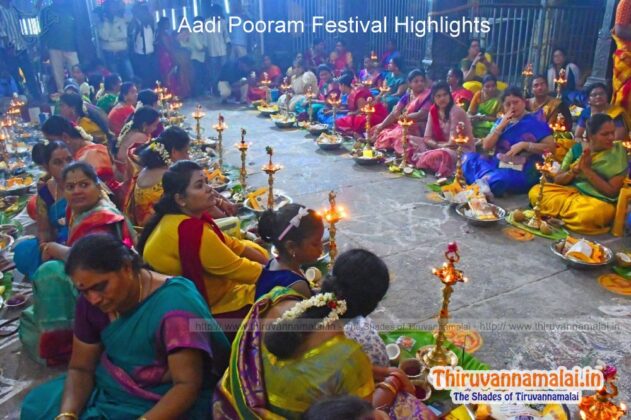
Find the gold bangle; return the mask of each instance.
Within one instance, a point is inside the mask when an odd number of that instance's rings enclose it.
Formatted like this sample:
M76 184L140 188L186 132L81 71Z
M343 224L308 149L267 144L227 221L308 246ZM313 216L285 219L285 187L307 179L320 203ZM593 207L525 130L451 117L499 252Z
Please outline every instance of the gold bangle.
M55 420L58 420L63 419L69 417L75 420L77 420L79 419L78 415L72 412L63 412L61 413L55 417Z
M396 396L397 395L397 391L395 387L394 386L390 384L385 382L380 382L382 383L377 384L377 388L380 388L388 390L394 395Z

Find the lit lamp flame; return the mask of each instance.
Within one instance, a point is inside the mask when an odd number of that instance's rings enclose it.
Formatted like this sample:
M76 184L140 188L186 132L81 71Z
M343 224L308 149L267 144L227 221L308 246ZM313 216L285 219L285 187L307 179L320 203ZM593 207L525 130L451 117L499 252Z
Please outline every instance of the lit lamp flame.
M554 80L556 86L557 98L560 99L562 98L562 91L567 83L566 69L562 69L559 71L559 75L557 79L556 77Z
M538 196L534 208L533 206L534 215L527 224L532 228L539 229L542 223L541 205L543 198L543 193L546 181L546 177L551 175L553 170L553 163L554 159L552 153L547 152L543 154L544 162L536 162L535 165L536 169L541 173L539 187L540 187Z
M365 105L361 108L361 112L365 114L366 116L365 130L366 132L366 140L368 143L369 139L369 134L371 127L371 116L376 112L375 107L373 104L373 98L369 97L367 100Z
M329 223L329 232L330 236L329 245L329 257L328 270L330 272L338 252L337 251L336 235L337 231L336 224L344 218L348 218L345 211L342 207L338 207L336 203L336 194L334 191L330 191L328 196L329 200L329 208L321 213L326 221Z
M466 183L462 171L462 157L463 147L469 143L469 139L465 133L465 126L464 122L459 122L456 127L456 133L453 139L457 146L457 160L456 165L455 180L464 186Z
M400 167L402 170L408 166L408 160L407 162L409 152L408 147L409 143L407 137L409 127L415 122L408 117L408 112L406 107L401 115L398 120L398 124L402 129L402 144L403 152L402 161Z
M377 53L373 50L372 52L371 50L370 60L373 61L378 61L378 57Z
M522 76L524 80L524 85L523 89L524 93L524 97L528 97L530 80L534 73L532 64L528 63L522 72Z
M422 347L417 354L417 357L429 368L436 366L455 366L458 362L458 358L454 352L445 348L445 332L449 317L449 301L455 284L460 282L465 283L468 281L461 270L456 269L455 264L460 261L457 243L453 242L448 245L447 250L444 254L447 261L439 268L432 269L432 274L436 276L443 284L443 300L438 320L438 333L436 337L436 344Z
M602 388L596 394L588 396L584 396L579 403L579 410L580 415L583 420L616 420L620 419L627 414L627 406L623 403L616 405L612 400L618 396L618 389L615 383L616 380L617 370L613 365L608 365L599 367L603 374L604 383Z
M381 96L385 96L386 94L390 92L390 88L385 80L384 80L380 86L379 87L379 91Z
M336 119L336 115L338 107L341 105L341 97L340 99L337 92L332 92L328 95L327 99L327 103L332 107L333 119L333 135L337 134L335 121Z
M218 164L219 169L223 168L223 155L222 134L224 130L228 128L224 121L224 118L221 113L218 116L218 120L217 124L213 125L213 128L217 131L218 135L217 142Z
M308 108L309 124L311 125L313 122L313 109L312 102L316 95L313 91L312 87L310 85L305 93L305 94L308 104Z
M202 142L201 127L201 120L205 115L200 104L198 104L197 103L195 111L191 114L196 121L196 143L200 146Z

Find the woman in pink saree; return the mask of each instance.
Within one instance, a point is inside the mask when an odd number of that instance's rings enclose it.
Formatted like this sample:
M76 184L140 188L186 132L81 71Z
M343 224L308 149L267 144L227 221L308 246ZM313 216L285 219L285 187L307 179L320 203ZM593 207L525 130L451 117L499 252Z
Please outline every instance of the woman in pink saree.
M416 167L433 173L438 177L449 177L454 173L456 164L456 151L457 147L454 139L459 125L462 130L462 134L468 138L468 142L463 148L463 152L470 152L474 150L474 140L471 123L464 110L455 104L454 99L450 93L449 85L444 82L436 82L431 91L432 105L430 109L428 122L425 129L425 134L423 138L414 136L410 136L409 140L416 150L410 159Z
M409 90L399 101L393 110L384 121L374 127L371 131L371 139L376 137L375 144L375 148L389 150L394 149L398 154L403 154L402 139L402 129L397 122L401 115L405 112L414 123L408 128L408 135L420 136L424 132L431 103L430 89L427 88L427 82L425 74L422 70L414 69L408 75Z

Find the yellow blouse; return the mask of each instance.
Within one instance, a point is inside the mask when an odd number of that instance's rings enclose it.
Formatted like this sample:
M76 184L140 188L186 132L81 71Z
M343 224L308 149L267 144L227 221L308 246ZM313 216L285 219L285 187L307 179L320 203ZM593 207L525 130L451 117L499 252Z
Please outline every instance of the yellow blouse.
M154 213L153 206L163 195L163 189L161 181L154 185L146 188L139 187L136 183L134 187L133 198L133 202L130 203L130 208L127 210L131 220L138 226L144 226L148 220Z
M253 303L255 292L255 284L261 274L263 267L260 263L251 261L241 256L247 246L254 247L253 243L236 239L224 234L225 243L217 236L211 228L207 227L203 232L200 251L200 259L205 272L204 280L206 285L207 294L206 299L213 314L218 314L235 311ZM180 223L190 217L186 215L165 215L146 241L143 257L156 271L169 275L182 275L179 251L179 237L178 230ZM257 250L262 251L267 257L267 252L257 246Z
M87 117L82 117L77 121L77 125L84 129L87 133L93 137L93 142L99 144L107 144L107 136L96 123Z
M270 411L290 419L296 419L315 402L327 396L348 394L363 398L370 396L374 391L375 387L373 378L371 362L358 343L347 338L343 335L338 335L315 348L294 359L286 360L278 360L263 344L262 355L266 393L268 397Z

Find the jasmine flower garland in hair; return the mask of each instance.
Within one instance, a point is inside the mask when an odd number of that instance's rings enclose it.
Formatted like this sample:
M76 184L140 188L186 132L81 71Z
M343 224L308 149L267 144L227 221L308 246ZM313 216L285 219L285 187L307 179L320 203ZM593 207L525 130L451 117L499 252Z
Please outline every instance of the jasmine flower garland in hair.
M169 166L173 163L170 158L170 155L163 144L157 141L152 141L149 145L149 149L154 152L159 154L163 162L168 166Z
M317 329L327 327L339 319L339 317L345 313L347 309L346 300L337 300L333 293L325 293L316 295L307 300L303 300L287 311L274 323L275 325L283 321L294 320L298 318L308 309L314 307L322 307L327 306L332 310L321 322L316 325Z

